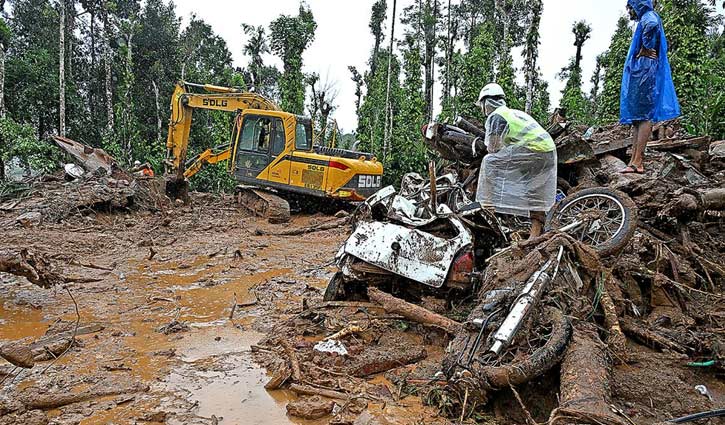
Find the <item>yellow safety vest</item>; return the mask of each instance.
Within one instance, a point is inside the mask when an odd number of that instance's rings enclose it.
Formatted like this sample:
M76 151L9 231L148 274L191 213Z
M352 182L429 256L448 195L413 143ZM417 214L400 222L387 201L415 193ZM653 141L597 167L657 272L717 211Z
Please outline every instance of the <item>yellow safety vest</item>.
M527 114L521 111L513 110L505 106L496 109L494 113L499 115L507 121L509 127L509 131L503 142L504 146L515 145L522 146L532 151L545 153L554 151L556 148L554 141L547 131L535 120Z

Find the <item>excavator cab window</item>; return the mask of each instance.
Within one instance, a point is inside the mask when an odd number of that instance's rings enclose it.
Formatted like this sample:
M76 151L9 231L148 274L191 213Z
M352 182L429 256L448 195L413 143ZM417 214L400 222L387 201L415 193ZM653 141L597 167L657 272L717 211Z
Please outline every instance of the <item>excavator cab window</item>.
M282 120L278 118L273 118L271 129L271 153L274 157L280 154L280 153L284 151L286 143L284 126Z
M296 137L296 143L295 148L298 150L303 150L308 151L312 149L312 131L311 122L309 119L305 119L297 118Z

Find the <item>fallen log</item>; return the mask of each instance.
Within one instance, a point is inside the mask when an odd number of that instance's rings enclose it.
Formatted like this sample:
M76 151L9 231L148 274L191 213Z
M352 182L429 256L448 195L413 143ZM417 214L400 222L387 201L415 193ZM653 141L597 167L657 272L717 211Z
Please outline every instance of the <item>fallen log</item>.
M44 255L31 252L26 249L22 249L19 253L4 252L0 253L0 273L6 273L26 278L32 283L42 288L46 289L57 285L61 285L67 282L65 278L54 271L50 262Z
M392 369L421 361L427 357L427 352L424 347L402 347L396 350L382 349L378 347L370 347L366 349L356 357L346 369L347 374L360 378L385 372Z
M348 394L336 391L318 388L307 385L293 384L288 388L299 395L310 395L314 396L316 395L328 398L340 400L348 400L351 396Z
M609 332L607 339L607 344L610 350L614 353L615 359L620 362L626 362L628 357L626 350L626 338L620 325L615 305L608 291L607 284L602 282L601 304L604 315L605 324Z
M28 345L20 343L10 343L0 346L0 357L17 367L28 369L34 368L35 360L32 351Z
M368 296L371 301L381 305L386 312L399 315L409 320L426 325L435 327L443 330L450 334L455 334L462 329L462 324L445 317L432 312L426 309L407 302L384 292L376 288L370 287L368 290Z
M620 321L624 333L639 342L649 347L657 349L665 349L675 351L681 353L688 353L688 348L681 345L651 330L644 328L630 319L626 318Z
M149 392L150 386L139 384L134 385L125 387L111 386L99 389L90 389L76 394L66 393L49 394L41 393L35 393L28 391L21 395L20 398L27 410L33 410L37 409L44 410L50 410L59 408L68 405L92 400L103 397L144 392Z
M625 424L621 420L612 414L609 408L611 395L609 383L610 373L605 346L598 337L596 327L583 323L575 329L572 341L567 350L561 366L561 374L560 393L561 397L560 408L553 411L549 424L582 424L582 418L590 418L586 423Z
M301 372L300 365L295 352L291 345L287 341L280 339L279 343L283 348L290 362L291 368L291 375L292 379L296 382L302 382L302 376Z
M286 230L284 231L269 233L274 236L295 236L312 233L329 230L336 229L345 226L350 222L348 217L319 225Z

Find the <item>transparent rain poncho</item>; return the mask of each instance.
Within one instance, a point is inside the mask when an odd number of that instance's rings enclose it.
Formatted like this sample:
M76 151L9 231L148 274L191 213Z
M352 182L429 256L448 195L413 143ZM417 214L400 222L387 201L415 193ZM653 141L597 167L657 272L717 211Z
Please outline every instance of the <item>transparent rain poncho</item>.
M528 217L532 211L550 211L556 200L557 176L557 154L552 140L545 140L546 152L532 150L526 140L538 131L539 135L546 131L539 127L522 138L522 133L512 134L509 124L500 114L493 112L487 120L487 133L486 144L490 153L483 160L477 192L477 201L487 206L493 206L498 213L508 214ZM535 121L521 111L507 110L516 119L522 120L521 126L528 129L534 127Z

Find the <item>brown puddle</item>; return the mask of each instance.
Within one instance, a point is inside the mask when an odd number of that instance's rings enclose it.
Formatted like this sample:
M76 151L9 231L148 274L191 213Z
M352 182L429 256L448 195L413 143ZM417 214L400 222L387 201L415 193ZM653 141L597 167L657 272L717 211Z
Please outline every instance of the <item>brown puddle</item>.
M30 337L37 338L44 335L48 328L47 324L43 323L43 314L42 310L25 307L6 308L6 304L0 303L0 341L5 340L17 340Z
M219 424L241 424L270 425L293 424L322 424L326 422L297 420L287 417L285 407L286 403L293 399L291 395L284 391L267 392L263 387L270 377L252 360L250 347L264 336L255 332L241 331L230 324L222 327L210 327L192 330L191 334L178 344L179 352L185 364L175 369L164 382L166 389L181 395L195 406L191 412L195 416L208 419L214 416L219 420ZM176 420L170 420L168 424L185 423L181 417Z

